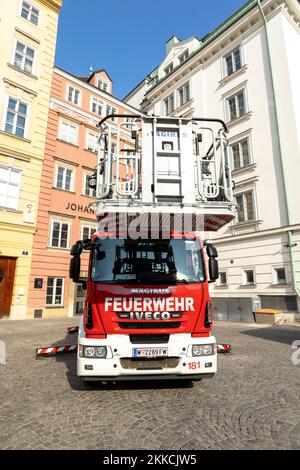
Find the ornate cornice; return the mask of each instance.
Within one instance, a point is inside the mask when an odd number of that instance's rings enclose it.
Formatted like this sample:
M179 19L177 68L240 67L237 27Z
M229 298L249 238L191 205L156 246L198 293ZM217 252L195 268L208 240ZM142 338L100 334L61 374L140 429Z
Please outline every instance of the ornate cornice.
M163 92L173 87L173 83L176 83L180 74L187 76L192 70L194 72L198 69L203 67L205 63L212 61L227 48L232 46L234 42L243 38L255 29L262 26L262 18L255 2L249 2L249 9L242 15L234 15L228 20L212 34L210 39L203 42L202 46L190 56L189 60L173 71L171 75L162 79L154 86L146 91L143 108L145 110L158 99ZM300 10L298 0L266 0L263 4L264 10L268 19L280 11L286 11L295 24L300 28Z
M44 5L58 13L59 13L60 10L62 6L63 0L38 0L39 3L44 4Z

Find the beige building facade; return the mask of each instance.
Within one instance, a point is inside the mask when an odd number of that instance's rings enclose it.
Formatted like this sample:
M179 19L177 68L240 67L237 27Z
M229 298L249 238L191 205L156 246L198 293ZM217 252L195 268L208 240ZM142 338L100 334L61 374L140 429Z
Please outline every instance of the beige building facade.
M0 64L0 318L7 317L14 319L26 318L30 268L34 235L36 231L36 219L42 167L44 157L51 84L56 42L58 18L62 0L1 0L0 5L0 41L1 45Z

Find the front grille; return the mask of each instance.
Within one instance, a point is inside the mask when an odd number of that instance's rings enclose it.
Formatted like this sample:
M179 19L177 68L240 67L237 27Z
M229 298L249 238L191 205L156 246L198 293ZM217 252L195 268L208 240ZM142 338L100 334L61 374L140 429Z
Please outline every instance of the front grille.
M162 335L158 334L142 334L132 335L133 334L129 335L130 341L133 344L166 344L170 341L169 340L170 335L166 334Z
M180 358L176 357L169 357L165 358L152 358L150 359L146 358L140 359L142 358L121 358L120 361L121 366L125 369L138 370L160 370L174 368L178 366Z
M119 323L119 327L123 329L175 329L180 327L181 323L179 322L162 322L155 321L151 322L121 322Z
M131 318L132 312L115 312L117 317L121 320L132 320L137 318ZM170 319L179 319L183 317L184 312L180 311L176 311L174 312L170 312Z

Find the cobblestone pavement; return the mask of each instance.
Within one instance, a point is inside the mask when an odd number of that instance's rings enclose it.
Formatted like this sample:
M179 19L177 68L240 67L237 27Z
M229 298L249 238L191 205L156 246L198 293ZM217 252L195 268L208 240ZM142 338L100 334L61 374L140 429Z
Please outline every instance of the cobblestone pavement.
M215 378L191 384L178 382L138 383L85 387L76 376L74 355L57 358L34 359L33 347L40 345L50 345L56 342L75 343L75 336L64 337L67 325L76 324L76 319L60 319L10 322L0 321L0 340L5 341L7 348L7 361L5 366L0 365L0 449L9 449L179 449L300 449L300 367L291 363L292 342L300 339L300 327L266 327L244 324L216 323L215 333L219 341L232 343L233 351L232 355L219 355L218 372Z

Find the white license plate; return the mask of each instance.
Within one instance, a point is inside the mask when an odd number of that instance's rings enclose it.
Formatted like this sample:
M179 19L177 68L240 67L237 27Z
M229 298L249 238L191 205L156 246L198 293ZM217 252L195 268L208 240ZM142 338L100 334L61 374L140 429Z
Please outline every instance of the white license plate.
M134 348L133 351L133 357L167 357L168 355L168 349L166 348L158 348L150 347L148 348Z

